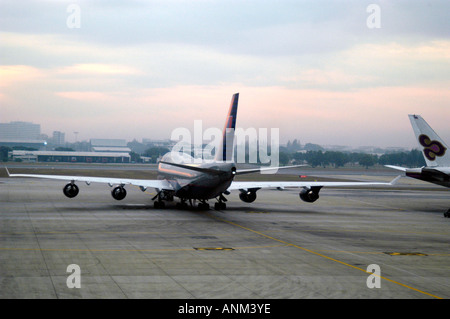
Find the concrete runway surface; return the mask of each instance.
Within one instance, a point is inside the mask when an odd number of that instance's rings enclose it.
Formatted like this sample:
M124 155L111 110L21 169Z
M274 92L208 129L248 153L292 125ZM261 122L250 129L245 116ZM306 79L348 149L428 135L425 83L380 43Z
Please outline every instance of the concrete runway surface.
M134 187L128 187L128 196L121 202L113 200L108 185L79 183L80 193L76 198L68 199L62 193L63 182L20 178L0 178L0 298L143 298L198 299L206 298L283 299L358 299L421 299L450 298L450 219L442 216L450 206L449 189L415 181L404 177L396 187L371 189L339 189L323 188L318 201L312 204L301 201L296 190L259 190L256 202L249 204L240 201L236 192L228 196L227 209L223 211L178 210L170 202L164 210L153 209L151 189L144 193ZM391 181L392 176L379 176L379 180ZM359 176L351 173L351 179L360 180Z

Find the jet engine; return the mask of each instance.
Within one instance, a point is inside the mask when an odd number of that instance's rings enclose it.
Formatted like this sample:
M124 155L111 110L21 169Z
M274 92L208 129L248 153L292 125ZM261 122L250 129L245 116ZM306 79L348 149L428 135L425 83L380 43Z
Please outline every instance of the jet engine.
M242 191L242 189L239 195L239 198L243 201L247 203L251 203L255 200L257 196L256 195L256 191Z
M126 196L127 193L124 187L122 186L118 186L114 188L111 193L112 197L117 200L123 200Z
M79 191L79 189L77 185L70 183L63 188L63 194L69 198L73 198L78 195Z
M316 201L319 197L319 192L321 188L322 187L312 187L310 188L304 188L300 191L299 196L303 201L311 203Z

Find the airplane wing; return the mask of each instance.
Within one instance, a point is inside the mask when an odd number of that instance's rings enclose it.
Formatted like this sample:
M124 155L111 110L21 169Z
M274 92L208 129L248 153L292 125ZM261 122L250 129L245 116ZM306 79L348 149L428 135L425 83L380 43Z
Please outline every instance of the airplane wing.
M407 168L402 167L398 166L390 165L383 165L386 167L401 171L406 172Z
M115 178L98 177L80 176L49 175L29 174L10 174L7 168L5 167L9 177L26 177L48 179L59 180L63 180L71 182L86 182L88 185L92 182L97 183L105 183L111 185L133 185L145 188L154 188L168 190L172 190L174 189L170 183L166 180L143 180L137 179Z
M245 181L241 182L237 181L233 181L227 191L236 190L260 189L262 188L276 188L280 189L287 188L301 188L324 187L345 187L356 186L354 187L363 186L391 186L395 184L402 176L398 176L391 181L387 183L381 182L311 182L307 181L303 182L289 181L290 182L280 181L270 181L259 182Z

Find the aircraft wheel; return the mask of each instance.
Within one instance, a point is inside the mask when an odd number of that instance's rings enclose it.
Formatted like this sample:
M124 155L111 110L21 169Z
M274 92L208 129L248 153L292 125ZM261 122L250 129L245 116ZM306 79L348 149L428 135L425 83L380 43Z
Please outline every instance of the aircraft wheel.
M154 204L154 208L158 208L156 209L160 208L163 209L161 208L165 208L165 203L162 201L155 201Z
M204 210L208 210L210 206L209 205L208 203L199 203L198 206L199 209Z
M444 217L449 218L450 218L450 208L448 211L444 213Z
M216 202L214 206L216 210L225 210L226 208L226 204L223 202Z
M188 207L187 203L185 202L180 202L176 203L176 208L179 209L187 209Z

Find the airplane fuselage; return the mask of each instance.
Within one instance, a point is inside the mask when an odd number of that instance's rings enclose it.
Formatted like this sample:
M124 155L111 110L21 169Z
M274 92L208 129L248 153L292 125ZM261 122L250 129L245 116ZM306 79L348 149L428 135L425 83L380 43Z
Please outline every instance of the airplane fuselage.
M228 189L232 182L234 177L234 173L236 169L234 163L223 163L211 162L193 163L193 158L185 155L181 158L171 153L167 153L161 160L158 166L158 178L168 180L174 189L174 196L184 199L193 199L206 200L218 197ZM200 171L175 166L176 164L187 165L193 168L197 168ZM201 171L200 170L209 170L214 171L214 174Z

